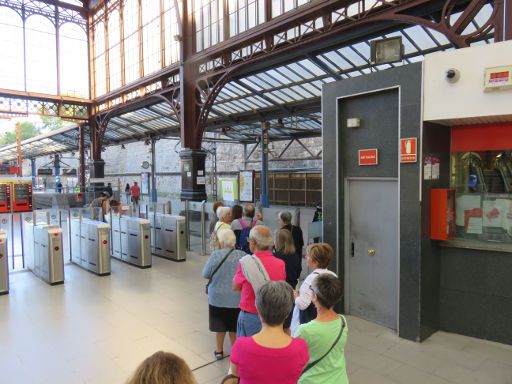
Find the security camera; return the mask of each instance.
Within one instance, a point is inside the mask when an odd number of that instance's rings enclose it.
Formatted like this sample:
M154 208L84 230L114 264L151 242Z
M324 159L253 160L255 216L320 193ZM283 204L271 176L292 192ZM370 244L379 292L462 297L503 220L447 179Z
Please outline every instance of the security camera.
M446 81L453 83L457 82L460 78L460 71L456 69L452 68L451 68L447 70L445 74Z

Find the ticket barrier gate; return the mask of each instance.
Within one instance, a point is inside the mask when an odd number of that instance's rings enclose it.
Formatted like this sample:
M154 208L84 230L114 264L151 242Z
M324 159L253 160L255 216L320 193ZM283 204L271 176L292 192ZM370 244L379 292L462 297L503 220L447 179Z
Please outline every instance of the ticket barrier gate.
M24 228L25 242L26 262L27 268L33 272L39 278L51 285L55 285L64 283L64 266L63 255L62 232L61 228L56 225L49 225L45 223L40 223L24 222Z
M9 291L9 275L8 271L7 242L7 235L4 231L0 231L0 295L7 294Z
M152 262L151 247L150 224L149 220L126 216L112 215L112 257L123 261L141 268L150 268Z
M100 276L110 275L111 271L110 254L110 225L99 221L81 218L70 218L69 223L70 229L71 251L71 261L75 264Z
M176 261L186 261L186 244L185 221L185 217L181 216L163 214L159 213L156 213L150 216L150 221L153 232L153 254L164 258Z

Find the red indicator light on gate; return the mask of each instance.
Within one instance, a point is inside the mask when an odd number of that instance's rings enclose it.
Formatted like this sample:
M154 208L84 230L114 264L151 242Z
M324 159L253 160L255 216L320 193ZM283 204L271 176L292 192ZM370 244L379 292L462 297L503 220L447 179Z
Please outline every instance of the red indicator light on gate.
M107 240L103 240L103 244L108 244L108 241Z
M54 249L55 251L59 251L60 248L57 246L55 246Z
M56 233L52 236L56 237L60 236Z

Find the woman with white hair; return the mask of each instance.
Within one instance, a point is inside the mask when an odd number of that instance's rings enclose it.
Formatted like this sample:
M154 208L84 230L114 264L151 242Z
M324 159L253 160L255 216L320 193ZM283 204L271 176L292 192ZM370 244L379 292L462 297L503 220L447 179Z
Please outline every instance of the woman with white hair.
M219 249L219 242L217 234L224 229L231 229L231 208L222 206L217 208L216 213L218 220L214 227L214 229L210 237L210 247L212 251L218 249Z
M209 327L211 332L216 332L216 349L213 353L218 360L224 358L223 348L226 332L228 332L232 345L236 339L237 321L239 313L240 292L236 292L231 289L231 283L236 272L239 260L246 254L243 251L235 249L236 239L234 232L230 229L222 229L217 234L220 246L220 248L214 251L209 257L205 265L202 273L203 277L210 279L207 285L207 289L209 308Z

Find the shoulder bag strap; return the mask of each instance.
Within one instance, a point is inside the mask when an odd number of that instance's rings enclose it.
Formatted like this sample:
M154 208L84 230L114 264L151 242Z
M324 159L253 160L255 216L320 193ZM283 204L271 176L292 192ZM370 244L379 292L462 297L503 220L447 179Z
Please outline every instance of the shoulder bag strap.
M244 218L239 218L241 219L238 219L240 226L241 224L242 230L248 227L244 220L242 219Z
M264 281L270 281L270 277L268 273L268 272L263 264L255 254L251 255L251 258L255 264L257 268L263 277Z
M340 339L342 335L343 331L345 327L345 323L344 318L340 315L341 324L341 328L339 333L336 339L332 345L326 353L318 359L306 365L304 369L301 374L302 375L316 365L323 359L328 355L338 342Z
M210 277L207 285L209 285L211 283L212 279L215 274L226 260L231 253L234 249L230 249L222 260L217 266L213 272L212 273Z

